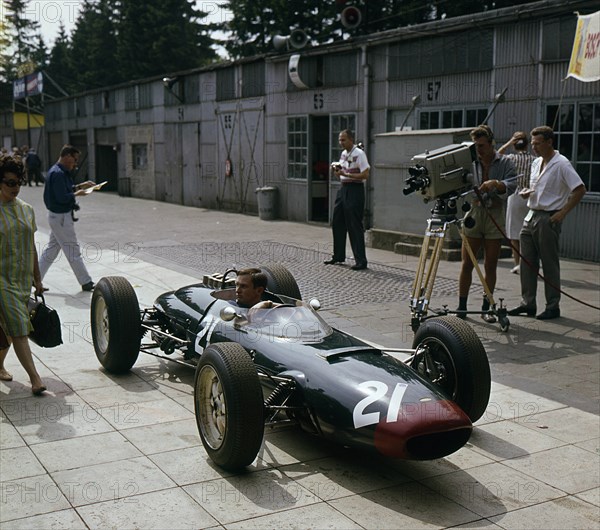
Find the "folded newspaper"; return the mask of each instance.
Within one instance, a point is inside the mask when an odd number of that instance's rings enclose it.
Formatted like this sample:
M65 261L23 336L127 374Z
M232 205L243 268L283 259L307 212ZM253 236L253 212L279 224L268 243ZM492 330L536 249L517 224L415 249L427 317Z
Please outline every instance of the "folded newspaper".
M109 181L105 181L103 182L98 184L94 186L92 186L83 190L85 194L89 194L93 192L94 191L99 190Z

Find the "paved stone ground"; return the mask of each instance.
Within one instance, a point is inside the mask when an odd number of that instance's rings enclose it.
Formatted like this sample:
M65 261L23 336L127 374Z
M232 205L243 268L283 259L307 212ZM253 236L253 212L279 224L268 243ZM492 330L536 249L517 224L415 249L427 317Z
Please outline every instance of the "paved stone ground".
M408 268L372 263L370 269L362 275L349 275L346 267L323 267L323 260L330 257L329 253L265 240L238 243L224 244L212 242L195 245L178 245L141 247L144 251L192 269L200 273L208 271L221 271L225 267L233 265L239 268L254 266L258 264L278 263L286 267L298 280L299 286L305 298L318 297L322 304L333 307L371 303L375 300L380 303L395 302L400 298L409 299L414 279L414 272ZM457 291L458 283L456 279L438 277L435 284L434 297L451 296ZM368 289L365 289L365 278L368 282Z
M513 317L508 334L476 318L468 319L486 346L492 369L493 386L490 404L467 446L449 457L431 462L401 462L348 451L288 427L268 431L260 455L246 473L228 474L211 465L201 445L192 411L193 370L142 354L131 373L118 377L102 371L94 355L89 328L89 293L81 292L64 258L51 267L45 281L50 290L46 298L62 315L65 344L49 351L33 345L37 364L50 392L35 399L12 351L7 361L15 381L0 383L0 528L556 528L598 528L600 524L599 311L563 297L562 318L549 322ZM339 328L387 347L409 346L412 341L407 300L417 259L369 248L370 270L353 272L346 266L323 266L320 261L332 251L328 227L275 221L96 193L83 199L78 230L92 276L123 275L133 284L142 305L150 305L158 294L198 280L203 273L257 261L280 261L294 272L305 297L317 295L323 303L323 317ZM600 305L600 267L594 263L563 261L564 287L570 295ZM432 305L454 307L458 263L441 262ZM518 302L518 277L508 273L513 264L504 259L499 266L498 294L511 306ZM47 225L39 188L23 188L22 198L37 207L40 247L47 241Z

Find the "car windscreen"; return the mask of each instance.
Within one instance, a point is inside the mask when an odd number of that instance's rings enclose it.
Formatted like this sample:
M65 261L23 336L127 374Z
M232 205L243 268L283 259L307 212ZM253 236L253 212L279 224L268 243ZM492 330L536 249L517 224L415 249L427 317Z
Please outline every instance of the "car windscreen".
M317 342L330 335L334 330L308 305L299 301L297 305L281 305L271 308L260 308L254 307L248 310L247 321L244 326L270 336L291 341L308 342Z

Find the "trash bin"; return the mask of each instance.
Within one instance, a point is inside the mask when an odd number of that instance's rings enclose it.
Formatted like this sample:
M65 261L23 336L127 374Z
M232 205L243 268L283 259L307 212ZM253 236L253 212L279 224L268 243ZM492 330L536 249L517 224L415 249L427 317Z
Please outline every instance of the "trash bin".
M118 192L120 196L126 197L130 197L131 195L131 185L130 178L126 177L124 178L119 178L118 181Z
M277 218L277 203L278 191L277 187L268 186L264 187L256 188L259 218L262 220L272 220Z

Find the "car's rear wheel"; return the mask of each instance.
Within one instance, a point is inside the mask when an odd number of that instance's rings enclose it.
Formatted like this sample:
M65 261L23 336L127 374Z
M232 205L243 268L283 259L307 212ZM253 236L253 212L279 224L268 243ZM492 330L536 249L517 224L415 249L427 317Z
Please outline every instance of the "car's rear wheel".
M268 281L267 288L270 292L296 299L301 300L301 292L295 279L291 272L284 266L277 264L271 264L267 265L261 265L260 268L267 277Z
M141 325L139 305L136 294L132 286L124 277L103 277L95 286L91 303L91 325L94 350L99 361L106 370L113 373L123 373L129 371L133 366L138 358L141 339Z
M218 465L225 469L232 470L239 469L253 463L260 449L264 432L264 402L258 375L249 354L237 343L218 343L209 346L202 354L196 370L194 386L194 400L196 420L202 442L210 458Z
M414 337L413 346L417 351L411 365L420 375L436 385L466 413L473 423L479 419L485 411L489 400L491 381L489 362L483 345L472 328L461 319L454 316L427 319L419 328Z

